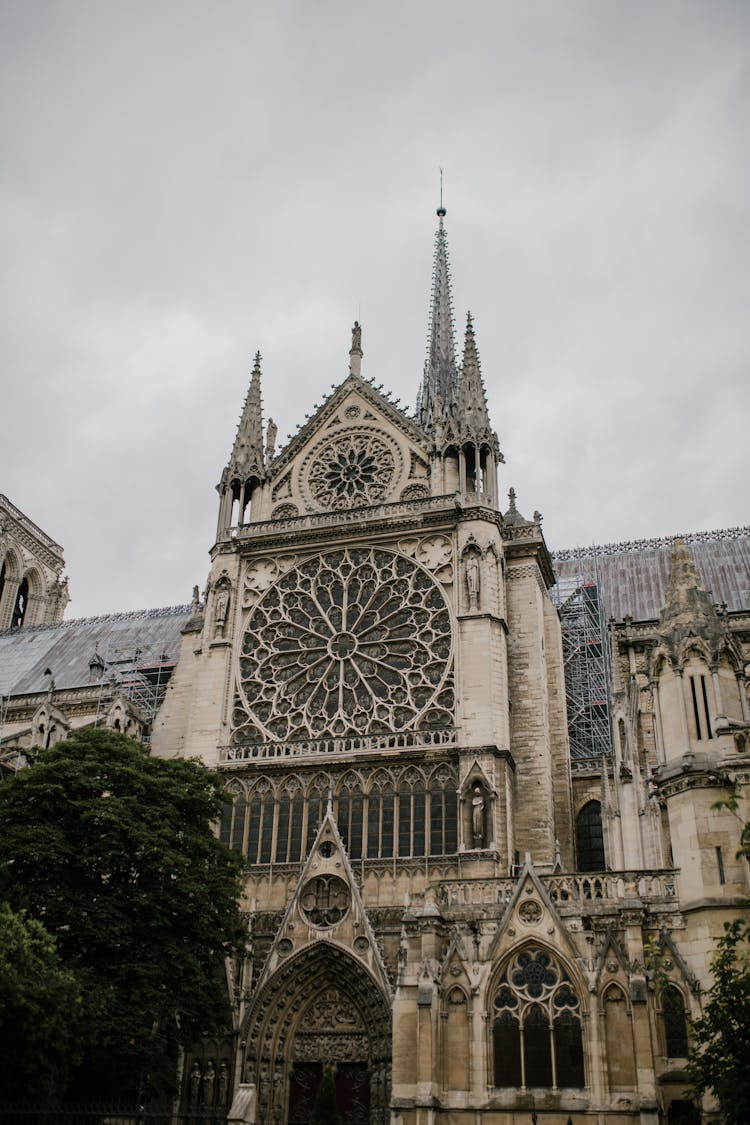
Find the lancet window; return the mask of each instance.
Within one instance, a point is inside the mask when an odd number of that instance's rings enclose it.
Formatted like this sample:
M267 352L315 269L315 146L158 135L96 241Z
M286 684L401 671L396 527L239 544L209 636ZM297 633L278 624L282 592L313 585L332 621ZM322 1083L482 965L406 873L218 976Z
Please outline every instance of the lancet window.
M11 628L17 628L23 625L27 613L29 596L29 585L28 578L24 577L19 586L15 604L11 620Z
M368 797L367 830L367 855L371 858L381 858L393 856L395 797L392 783L386 775L381 775L370 790Z
M605 867L605 858L601 809L601 804L597 801L589 801L580 811L576 819L576 833L578 868L580 872L603 871Z
M457 847L457 782L454 771L447 764L431 773L410 766L407 770L349 773L337 784L319 774L307 790L297 777L289 779L275 792L267 780L247 791L235 782L221 818L220 837L230 846L245 853L253 864L297 863L308 854L331 797L333 813L349 857L354 860L401 859L455 854Z
M278 819L275 850L275 863L298 862L301 856L304 804L301 792L297 784L285 788L279 797L278 806Z
M584 1086L584 1064L580 1001L569 975L551 954L539 947L526 947L508 966L495 989L493 1000L494 1010L493 1035L495 1086L500 1087L580 1088Z
M688 1041L686 1012L684 999L681 992L674 985L667 985L662 992L662 1009L664 1028L666 1055L671 1058L679 1058L686 1057L688 1053Z

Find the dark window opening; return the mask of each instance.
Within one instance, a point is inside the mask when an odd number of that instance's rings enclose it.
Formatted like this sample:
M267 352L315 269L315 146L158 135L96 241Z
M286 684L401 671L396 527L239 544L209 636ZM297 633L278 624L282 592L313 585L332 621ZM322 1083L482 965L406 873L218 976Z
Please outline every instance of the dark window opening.
M243 793L236 798L234 805L234 819L231 838L231 847L236 850L241 851L243 850L246 809L246 799Z
M603 871L605 867L605 856L600 801L591 801L582 808L576 819L576 833L578 870L582 872Z
M691 693L697 740L712 739L713 735L710 720L710 715L705 675L690 676Z
M582 1034L580 1020L571 1011L563 1011L554 1021L555 1060L556 1064L557 1087L584 1087L584 1068Z
M670 985L665 988L662 995L662 1001L666 1051L667 1056L671 1058L682 1058L687 1056L688 1050L687 1024L684 999L679 990L675 987Z
M711 727L709 706L707 696L706 679L704 675L700 676L701 682L703 702L705 711L705 720L708 739L712 739L713 735Z
M523 1026L525 1085L529 1087L552 1087L552 1065L550 1035L548 1017L541 1005L533 1004L527 1014Z
M29 588L28 578L24 578L19 586L16 601L11 620L11 628L17 628L23 625L28 606Z
M499 1087L518 1087L522 1086L520 1040L518 1020L508 1011L501 1013L494 1022L493 1040L494 1058L495 1085Z
M716 855L719 877L719 881L722 886L726 883L723 861L722 848L718 845L716 848Z

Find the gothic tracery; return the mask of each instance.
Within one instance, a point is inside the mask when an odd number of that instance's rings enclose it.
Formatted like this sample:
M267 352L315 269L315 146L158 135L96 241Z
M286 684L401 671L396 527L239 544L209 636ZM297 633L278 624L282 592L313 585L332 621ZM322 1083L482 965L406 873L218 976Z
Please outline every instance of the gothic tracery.
M439 587L426 571L409 559L383 550L351 548L312 558L288 571L262 598L248 617L240 662L240 684L248 710L259 732L274 740L304 739L329 734L341 737L401 731L419 725L451 725L448 710L435 712L434 704L450 705L451 700L436 700L448 676L452 645L450 613Z

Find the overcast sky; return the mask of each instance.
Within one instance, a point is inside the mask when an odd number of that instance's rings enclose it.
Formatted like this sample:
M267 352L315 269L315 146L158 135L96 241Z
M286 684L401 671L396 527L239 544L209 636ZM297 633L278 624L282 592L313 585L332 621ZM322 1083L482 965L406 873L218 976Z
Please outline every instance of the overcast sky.
M424 362L439 166L443 167L458 335L471 309L494 423L505 455L500 491L515 486L521 512L543 511L547 543L558 548L747 523L750 315L750 5L746 0L486 2L144 2L3 0L0 4L0 490L65 547L74 616L190 601L192 584L205 582L217 516L216 484L230 452L256 348L263 354L264 412L277 419L281 440L347 371L351 323L363 321L364 372L413 405Z

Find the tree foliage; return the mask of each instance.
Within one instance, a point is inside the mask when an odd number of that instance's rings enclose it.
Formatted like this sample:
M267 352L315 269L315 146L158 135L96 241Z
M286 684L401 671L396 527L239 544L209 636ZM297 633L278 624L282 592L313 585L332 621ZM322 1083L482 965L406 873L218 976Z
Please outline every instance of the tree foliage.
M688 1072L697 1099L711 1090L717 1100L727 1125L745 1125L750 1119L750 926L741 919L724 925L724 933L717 941L717 952L712 965L713 982L707 994L703 1014L694 1024L688 1063Z
M177 1048L208 1032L218 1032L230 1025L224 957L234 954L243 936L238 908L241 860L215 837L210 827L221 811L223 788L221 777L192 761L152 758L140 744L115 732L98 730L78 732L41 754L38 761L0 788L0 896L42 923L56 941L61 958L81 982L84 1062L72 1087L75 1096L129 1098L170 1091Z
M32 1096L42 1101L51 1096L65 1083L76 1055L78 1026L81 1008L80 988L74 974L62 966L53 939L38 922L12 910L7 903L0 903L0 1090L5 1099L24 1099Z

